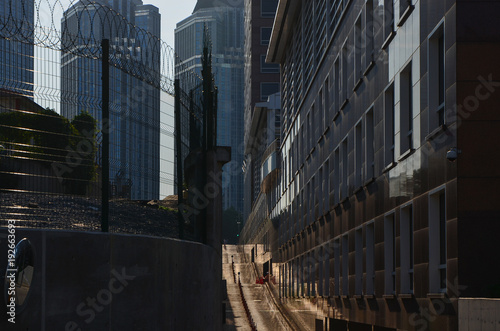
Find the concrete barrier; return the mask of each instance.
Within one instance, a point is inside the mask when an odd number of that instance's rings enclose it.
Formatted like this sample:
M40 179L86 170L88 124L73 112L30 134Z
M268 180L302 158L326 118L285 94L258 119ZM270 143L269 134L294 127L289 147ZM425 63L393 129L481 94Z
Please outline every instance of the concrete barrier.
M479 330L486 331L491 331L500 330L500 299L472 298L459 298L458 305L459 331L475 331Z
M15 325L9 322L3 295L0 300L0 330L185 330L221 330L222 317L221 282L220 276L221 258L213 248L202 244L165 238L96 233L47 230L16 230L16 242L25 237L30 240L34 248L35 259L32 285L24 307L16 312ZM0 269L3 278L7 264L7 230L3 227L0 231Z

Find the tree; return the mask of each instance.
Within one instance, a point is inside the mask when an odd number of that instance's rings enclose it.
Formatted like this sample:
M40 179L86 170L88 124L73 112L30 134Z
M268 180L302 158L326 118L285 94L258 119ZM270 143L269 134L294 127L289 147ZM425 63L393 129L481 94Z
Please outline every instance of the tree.
M73 136L70 142L70 152L74 154L78 159L76 159L76 166L68 174L66 182L67 192L75 194L84 195L89 182L95 177L96 171L95 156L96 158L96 146L95 141L97 124L95 119L87 112L82 112L74 117L71 124L77 133L77 135Z

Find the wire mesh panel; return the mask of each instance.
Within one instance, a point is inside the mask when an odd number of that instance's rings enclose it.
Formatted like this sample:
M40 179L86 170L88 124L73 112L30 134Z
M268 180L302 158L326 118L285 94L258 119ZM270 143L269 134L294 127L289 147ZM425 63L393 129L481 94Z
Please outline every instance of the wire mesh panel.
M3 0L0 9L0 226L6 226L10 219L19 227L83 230L100 230L104 212L103 203L109 204L109 230L113 232L147 234L178 237L179 226L174 188L183 182L175 176L174 63L181 63L170 46L160 40L160 16L157 7L129 3L119 8L110 8L107 1L93 1ZM181 78L182 122L187 128L181 131L185 146L184 159L191 150L202 146L203 119L202 78L187 70ZM109 40L109 86L104 84L102 39ZM103 114L103 92L109 96L109 119ZM109 155L103 147L104 137L109 137ZM104 161L109 162L109 172L103 172Z

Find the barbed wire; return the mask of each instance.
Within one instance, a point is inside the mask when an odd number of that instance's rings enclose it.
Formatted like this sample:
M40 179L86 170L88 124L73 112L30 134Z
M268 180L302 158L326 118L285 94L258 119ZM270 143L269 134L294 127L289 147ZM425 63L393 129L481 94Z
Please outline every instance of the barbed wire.
M129 22L122 14L107 6L106 2L102 0L93 1L87 0L6 0L0 10L0 38L55 50L67 54L94 59L102 58L101 40L110 39L110 64L128 74L139 79L144 82L169 94L174 95L175 68L182 73L183 85L190 86L197 86L202 80L198 74L188 68L175 52L173 48L157 36L146 30ZM58 22L58 14L62 14L62 19Z

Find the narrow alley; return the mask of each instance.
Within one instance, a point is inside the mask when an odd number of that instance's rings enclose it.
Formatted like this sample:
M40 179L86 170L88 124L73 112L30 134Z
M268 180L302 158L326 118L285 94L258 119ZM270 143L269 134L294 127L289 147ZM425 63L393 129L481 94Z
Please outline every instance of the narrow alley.
M292 330L278 309L269 291L264 284L256 284L257 273L253 265L250 261L249 252L244 249L244 246L226 245L223 249L223 277L227 282L228 302L226 306L226 323L223 330L252 330L251 326L244 307L243 300L247 303L249 314L254 323L256 330L260 331L265 330ZM242 287L243 299L239 291L238 281L240 281ZM234 261L234 274L233 271L233 263Z

